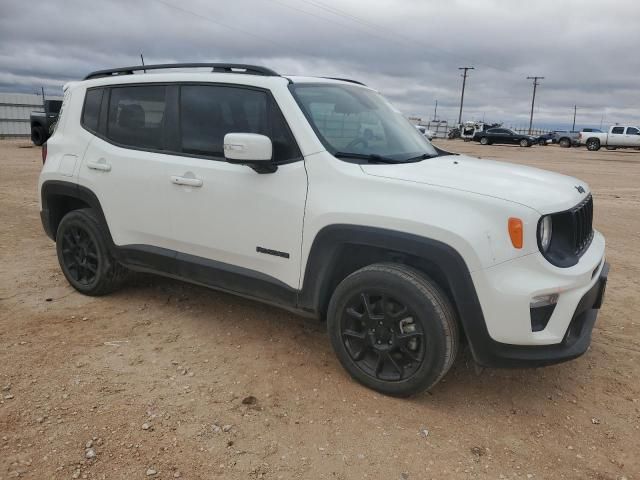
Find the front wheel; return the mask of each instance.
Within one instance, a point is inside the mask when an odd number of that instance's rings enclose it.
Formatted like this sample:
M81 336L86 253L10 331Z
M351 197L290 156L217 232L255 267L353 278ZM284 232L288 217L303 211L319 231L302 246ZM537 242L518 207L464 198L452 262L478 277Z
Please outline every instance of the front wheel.
M526 139L522 139L519 143L520 147L527 147L531 146L530 142Z
M63 273L70 284L77 290L85 295L96 296L104 295L113 291L123 282L129 271L112 257L107 247L107 233L92 208L71 211L63 217L58 227L56 235L56 247L58 259Z
M459 341L458 324L454 311L446 295L433 281L420 272L404 265L380 263L365 267L351 274L338 285L331 299L327 314L328 330L333 348L343 366L353 378L368 387L385 394L396 396L408 396L432 387L445 375L452 365L457 353Z

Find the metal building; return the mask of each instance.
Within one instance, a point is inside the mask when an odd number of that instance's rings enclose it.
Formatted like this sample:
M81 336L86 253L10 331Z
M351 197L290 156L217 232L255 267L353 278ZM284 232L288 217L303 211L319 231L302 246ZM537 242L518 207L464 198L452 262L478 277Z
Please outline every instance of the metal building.
M42 95L33 94L13 93L4 93L0 92L0 137L17 136L30 136L30 115L33 110L43 110ZM62 97L56 96L47 96L46 100L62 100Z

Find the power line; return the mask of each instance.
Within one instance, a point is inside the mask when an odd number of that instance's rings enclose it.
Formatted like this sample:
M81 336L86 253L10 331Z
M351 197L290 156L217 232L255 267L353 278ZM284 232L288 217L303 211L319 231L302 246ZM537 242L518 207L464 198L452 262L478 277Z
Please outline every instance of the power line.
M461 93L460 108L459 113L458 124L461 124L462 115L464 98L465 89L467 76L468 76L468 70L473 70L476 68L472 67L464 66L466 67L461 67L457 68L464 71L463 76L462 92Z
M272 2L284 7L298 12L308 16L320 19L332 24L337 24L347 28L352 28L351 26L342 22L337 23L331 19L303 9L279 0L269 0ZM415 46L414 42L407 41L405 42L399 42L391 35L387 35L383 33L381 35L359 27L359 30L364 32L372 36L388 42L389 41L397 43L405 46L408 44ZM324 9L329 13L343 17L343 15ZM374 27L378 33L381 29L381 27ZM323 9L318 6L315 7ZM346 19L352 21L354 20Z
M528 132L530 136L532 129L532 124L534 108L536 93L537 86L539 85L538 80L544 79L546 77L538 76L528 76L527 79L532 79L533 81L533 91L531 109L529 127Z
M199 18L208 22L232 31L240 32L246 35L253 37L262 41L266 41L272 44L288 50L296 50L300 53L303 53L290 44L283 44L266 37L254 33L228 24L217 21L209 17L183 7L175 5L164 0L152 0L172 9L177 10L192 16Z
M391 32L387 26L382 25L366 20L361 17L352 14L342 9L328 5L318 0L299 0L301 1L332 14L374 29L378 33L383 32L390 32L386 37L397 43L399 39L403 44L408 44L414 47L421 42L417 39L413 38L395 32ZM475 60L461 56L457 53L439 46L439 50L446 53L451 56L467 62L473 61L482 66L498 71L512 75L516 75L517 73L502 67L484 63L480 63ZM293 9L312 15L312 13L293 7L278 0L270 0ZM324 17L318 17L330 22L330 20Z

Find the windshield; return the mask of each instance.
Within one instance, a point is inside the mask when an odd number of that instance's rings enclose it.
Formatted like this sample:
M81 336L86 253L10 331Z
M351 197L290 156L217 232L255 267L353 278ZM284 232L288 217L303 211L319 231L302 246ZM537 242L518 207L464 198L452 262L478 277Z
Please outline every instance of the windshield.
M322 84L292 84L291 89L297 101L327 150L337 156L347 157L351 154L360 158L368 156L379 156L400 162L419 158L437 156L436 150L428 141L405 117L377 92L361 87L338 84L334 85Z

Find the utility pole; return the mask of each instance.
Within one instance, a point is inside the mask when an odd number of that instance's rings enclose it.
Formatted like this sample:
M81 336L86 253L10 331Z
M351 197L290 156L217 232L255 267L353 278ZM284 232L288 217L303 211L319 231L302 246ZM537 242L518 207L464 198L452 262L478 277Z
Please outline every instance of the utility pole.
M534 106L535 102L536 90L537 86L539 85L538 80L544 79L546 77L538 76L528 76L527 79L532 79L533 81L533 92L531 109L530 118L529 128L528 131L529 135L531 135Z
M463 81L461 97L458 124L461 124L462 114L463 109L464 95L466 83L466 79L468 74L468 70L473 70L476 68L472 67L460 67L457 69L465 71L464 72L462 76L463 76Z
M436 99L435 104L433 120L435 123L437 120L437 112L438 102Z
M578 106L574 105L574 110L573 121L572 132L575 131L575 127L576 115L577 107Z

